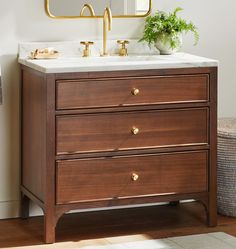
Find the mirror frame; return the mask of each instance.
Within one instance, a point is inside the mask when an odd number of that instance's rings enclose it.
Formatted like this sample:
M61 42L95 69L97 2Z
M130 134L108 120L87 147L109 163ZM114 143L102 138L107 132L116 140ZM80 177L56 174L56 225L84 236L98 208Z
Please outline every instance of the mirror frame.
M55 19L70 19L87 18L103 18L103 16L56 16L51 13L50 8L50 0L45 0L45 11L48 17ZM143 15L115 15L111 17L115 18L137 18L144 17L148 16L151 12L152 8L152 0L149 0L149 8L147 12Z

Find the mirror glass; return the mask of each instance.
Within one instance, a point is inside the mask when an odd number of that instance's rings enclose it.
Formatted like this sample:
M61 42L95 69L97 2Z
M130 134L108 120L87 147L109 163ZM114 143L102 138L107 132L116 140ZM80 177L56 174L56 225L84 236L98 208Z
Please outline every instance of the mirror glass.
M106 7L110 7L113 17L123 17L146 16L150 12L151 8L151 0L46 0L46 8L48 8L50 14L57 18L62 17L79 17L84 4L90 4L93 8L96 16L103 16L104 8ZM83 16L90 16L90 13L88 9L85 9Z

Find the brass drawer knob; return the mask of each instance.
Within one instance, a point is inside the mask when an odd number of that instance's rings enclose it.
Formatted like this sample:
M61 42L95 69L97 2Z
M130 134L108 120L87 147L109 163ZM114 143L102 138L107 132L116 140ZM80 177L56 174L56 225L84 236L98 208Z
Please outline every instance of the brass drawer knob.
M139 132L139 128L135 127L133 127L131 131L133 135L137 135Z
M134 89L130 92L135 96L137 96L140 92L140 90L136 88L132 88Z
M135 173L132 174L132 179L133 181L137 181L139 179L139 175Z

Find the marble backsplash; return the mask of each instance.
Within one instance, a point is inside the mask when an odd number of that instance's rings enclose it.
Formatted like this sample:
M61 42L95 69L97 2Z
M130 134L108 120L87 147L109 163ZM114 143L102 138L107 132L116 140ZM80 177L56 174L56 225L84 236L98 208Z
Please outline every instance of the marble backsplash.
M36 50L37 49L43 49L51 47L60 52L60 57L81 57L84 47L85 46L80 44L80 41L67 41L63 42L30 42L20 43L19 46L19 57L23 59L27 58L30 54L31 52ZM142 42L138 42L138 40L129 40L130 43L127 45L128 51L128 53L133 54L147 54L145 55L152 54L159 54L158 50L153 47L149 48L147 44ZM102 48L102 41L100 40L93 40L94 44L94 45L91 46L91 56L99 56L101 52ZM119 46L116 40L109 40L107 44L108 52L111 54L118 54Z

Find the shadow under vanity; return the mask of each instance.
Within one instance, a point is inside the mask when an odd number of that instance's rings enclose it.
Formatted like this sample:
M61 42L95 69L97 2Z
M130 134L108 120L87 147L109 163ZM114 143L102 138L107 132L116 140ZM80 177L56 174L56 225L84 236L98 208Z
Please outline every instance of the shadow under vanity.
M87 61L86 66L58 59L54 61L20 59L22 78L22 178L21 182L22 202L22 217L27 218L29 214L29 198L44 210L45 228L45 243L55 243L55 230L58 219L65 213L71 210L164 202L194 199L202 202L206 209L208 226L217 225L216 200L216 135L217 113L217 61L179 53L171 56L157 56L148 63L144 61L127 63L125 58L117 63L98 64Z

